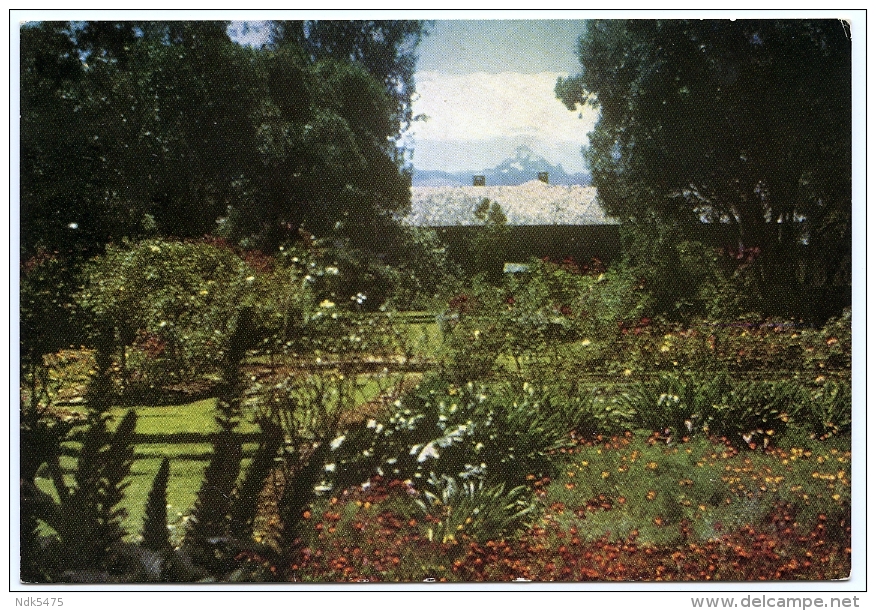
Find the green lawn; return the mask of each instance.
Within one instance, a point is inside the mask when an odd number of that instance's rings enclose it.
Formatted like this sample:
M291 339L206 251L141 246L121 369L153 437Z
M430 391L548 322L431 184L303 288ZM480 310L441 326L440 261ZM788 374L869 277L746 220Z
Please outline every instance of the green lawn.
M215 418L216 399L212 398L181 405L118 407L112 409L109 429L113 429L129 409L134 409L137 414L135 457L123 505L127 512L124 527L130 535L135 536L141 531L146 500L154 478L164 457L170 459L170 477L167 494L169 523L175 528L192 507L212 452L209 434L217 430ZM413 374L390 374L378 378L370 373L358 377L354 399L357 405L367 403ZM237 431L244 434L242 476L257 446L254 436L260 430L256 424L243 417ZM65 444L66 450L60 461L68 483L72 484L79 444L72 442ZM57 498L56 492L47 472L41 471L36 482L41 489Z
M123 526L132 536L141 530L146 499L163 457L170 458L171 473L168 489L168 519L172 523L189 511L193 504L211 453L208 434L217 429L214 418L216 399L208 399L188 404L171 406L143 406L134 408L138 415L136 435L151 441L137 443L128 487L122 506L129 512ZM67 443L67 453L61 458L61 465L66 475L68 483L72 483L72 474L76 465L77 443ZM47 473L41 472L37 480L38 487L58 498ZM245 469L257 445L253 442L243 443ZM110 413L115 419L109 423L112 430L129 408L115 408ZM257 425L244 420L238 429L242 433L254 433L258 431ZM163 436L167 441L160 441Z

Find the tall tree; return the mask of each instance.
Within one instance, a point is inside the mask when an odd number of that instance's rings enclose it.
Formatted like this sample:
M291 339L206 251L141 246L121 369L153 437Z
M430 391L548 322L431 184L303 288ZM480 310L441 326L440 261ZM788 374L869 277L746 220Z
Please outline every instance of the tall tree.
M571 110L588 103L602 111L585 152L604 209L630 226L657 223L677 228L681 237L691 237L704 220L730 227L739 247L758 250L761 283L799 286L849 284L851 273L851 43L846 25L839 21L720 20L626 21L591 21L577 48L583 69L580 75L558 80L556 94Z
M22 27L22 248L26 257L43 249L93 253L109 242L150 233L182 237L198 236L218 230L251 245L270 247L304 229L322 235L337 231L373 240L375 232L409 204L409 179L398 135L410 119L414 46L419 39L419 25L375 22L353 37L354 27L311 24L298 36L288 35L281 44L253 49L230 40L225 22L46 22Z
M394 119L399 134L405 131L413 119L411 100L414 90L414 74L416 62L416 49L421 39L427 32L428 24L420 21L403 20L373 21L351 21L328 20L324 21L275 21L275 45L292 41L307 53L312 61L329 58L357 63L364 67L366 71L381 82L396 104Z

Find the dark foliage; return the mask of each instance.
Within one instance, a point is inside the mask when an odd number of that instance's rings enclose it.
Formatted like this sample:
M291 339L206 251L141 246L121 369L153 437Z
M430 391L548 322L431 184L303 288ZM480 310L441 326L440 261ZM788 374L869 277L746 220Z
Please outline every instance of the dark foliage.
M235 491L234 502L231 508L229 524L229 534L237 540L243 541L252 536L253 528L259 505L260 495L271 472L276 465L278 451L283 441L282 428L269 420L265 419L259 423L262 431L260 444L247 470L243 479Z
M676 227L682 239L690 239L703 220L732 227L732 247L739 249L758 248L759 255L748 275L751 289L794 305L810 286L843 286L851 283L851 42L841 21L769 20L592 21L578 44L583 73L557 83L557 95L571 109L582 103L600 107L601 114L585 154L605 212L628 224L643 227L655 224ZM766 300L761 307L782 306ZM769 287L783 287L771 293Z
M167 525L167 487L170 471L170 461L165 457L154 479L153 484L148 496L142 533L143 540L142 545L148 549L155 551L167 550L170 546Z
M21 32L21 171L22 253L28 257L42 249L81 256L99 252L106 243L150 235L197 237L217 230L249 246L277 246L306 223L306 230L322 236L336 231L369 241L409 204L409 177L403 152L393 141L410 121L414 51L422 30L419 22L311 22L297 35L284 36L282 43L255 49L242 46L229 39L226 22L46 22L24 25Z

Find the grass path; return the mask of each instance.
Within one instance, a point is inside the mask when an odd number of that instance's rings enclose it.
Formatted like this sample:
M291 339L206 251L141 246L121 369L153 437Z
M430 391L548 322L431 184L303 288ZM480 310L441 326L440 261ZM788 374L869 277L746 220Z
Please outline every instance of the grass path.
M137 537L142 527L146 500L154 478L164 457L170 458L170 476L167 493L168 519L172 530L180 530L184 517L193 505L212 451L209 435L218 429L215 420L216 398L211 398L180 405L120 407L112 408L109 428L113 429L129 409L134 409L138 416L135 437L135 457L127 490L122 505L128 513L123 525L130 536ZM379 406L379 396L388 386L392 386L397 380L389 380L381 383L363 376L355 397L357 410L364 410L362 416L372 414ZM258 444L258 425L243 417L236 431L242 435L243 446L242 477ZM79 444L75 442L68 442L60 464L70 485L75 470ZM47 472L39 472L37 486L57 499L57 495ZM419 377L409 373L404 379L404 387L409 385L408 377ZM344 419L348 422L358 419L355 413Z

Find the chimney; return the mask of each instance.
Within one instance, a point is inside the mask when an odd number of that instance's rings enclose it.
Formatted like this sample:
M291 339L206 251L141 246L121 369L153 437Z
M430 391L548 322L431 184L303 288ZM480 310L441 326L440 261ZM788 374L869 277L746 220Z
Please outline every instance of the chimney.
M486 183L484 175L474 175L473 178L473 186L485 186Z
M546 170L542 172L538 172L538 180L546 184L550 183L549 182L549 174Z

